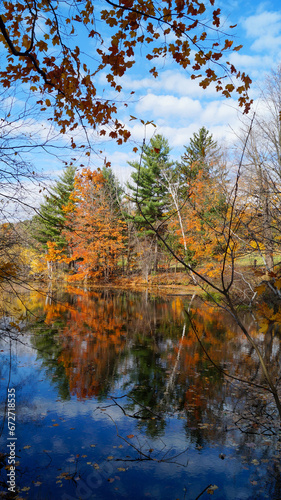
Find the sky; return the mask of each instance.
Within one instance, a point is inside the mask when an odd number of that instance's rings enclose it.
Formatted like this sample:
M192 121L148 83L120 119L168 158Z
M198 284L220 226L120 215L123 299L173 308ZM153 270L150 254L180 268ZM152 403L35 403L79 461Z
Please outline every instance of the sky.
M237 136L246 118L238 107L235 98L227 99L217 93L214 88L201 89L196 80L190 80L190 69L183 70L169 57L156 63L159 74L157 80L149 74L149 65L144 56L140 55L135 66L120 80L123 90L120 99L128 100L129 106L124 111L121 106L119 116L131 132L131 141L126 145L119 147L112 140L101 146L115 173L122 183L130 177L131 168L127 161L136 161L140 155L132 152L133 146L142 144L144 137L147 143L153 134L160 133L169 140L172 158L178 159L184 153L184 146L188 146L190 138L204 125L222 147L232 148L237 142ZM259 110L261 106L259 99L266 76L281 63L281 9L279 0L260 1L240 0L225 2L218 0L215 4L216 8L221 7L222 21L221 29L234 36L234 45L244 45L240 52L233 52L228 59L238 69L251 77L252 83L250 94L254 101L253 110ZM106 87L105 74L99 74L100 89ZM156 126L143 126L139 120L152 121ZM93 162L94 166L100 166L99 160L94 158ZM236 28L231 31L228 27L237 24ZM129 121L132 114L137 120ZM134 90L134 95L129 94Z
M146 141L155 133L161 133L167 138L172 149L172 153L176 158L184 152L184 145L188 145L193 133L198 132L200 127L205 126L213 135L214 139L224 146L232 147L236 141L241 127L241 122L245 119L237 105L237 101L233 98L227 99L217 94L213 88L204 89L200 88L195 80L190 80L190 70L185 71L176 66L174 62L168 59L159 66L159 78L155 79L142 71L143 65L137 68L129 75L123 78L123 89L130 91L135 91L135 102L131 104L128 113L145 120L153 120L157 127L146 127ZM231 2L216 2L217 6L221 7L224 23L221 28L235 34L234 45L244 45L240 52L233 52L228 60L239 69L249 74L253 82L250 94L254 101L253 109L258 110L260 106L259 98L267 74L274 70L281 61L281 6L278 0L270 0L265 2L236 0ZM116 148L107 156L112 162L114 170L122 180L128 175L129 170L125 163L128 156L136 158L124 148ZM142 142L144 135L144 127L138 122L128 122L128 117L124 116L124 121L129 123L133 138L138 144ZM228 26L236 24L237 28L229 31Z
M198 131L200 127L205 126L219 143L230 147L235 143L237 134L241 127L241 123L244 119L235 99L227 99L217 94L213 88L203 89L199 87L196 81L190 79L189 70L185 71L176 66L173 61L167 60L159 70L159 78L155 80L147 74L143 74L141 68L123 79L123 89L135 91L137 99L130 107L130 114L145 120L152 120L157 126L156 131L152 126L147 127L146 134L148 140L153 132L162 134L168 139L174 156L181 155L193 134ZM254 101L253 109L259 109L259 98L266 76L281 63L281 7L279 1L270 0L266 2L239 1L221 2L221 6L226 28L230 25L237 24L237 28L233 31L235 35L234 44L244 46L239 52L233 52L228 60L240 70L244 71L250 76L253 82L250 94ZM122 178L126 177L128 169L124 163L127 154L124 148L116 148L109 156L115 171ZM144 136L144 127L138 122L129 122L133 138L137 143L141 143ZM220 6L220 1L216 5Z
M113 170L120 182L125 183L130 176L131 168L127 162L139 160L139 153L133 153L133 148L142 144L144 137L147 143L155 132L164 135L169 141L172 158L179 159L193 134L203 126L208 129L221 147L231 149L235 146L244 117L234 98L227 99L217 93L211 86L205 90L199 87L197 81L190 79L190 69L183 70L169 57L157 61L158 79L149 74L150 64L142 53L139 52L135 66L119 80L123 88L120 99L129 105L125 108L121 103L117 117L130 129L132 139L126 144L119 146L113 140L101 141L92 135L95 149L100 153L91 157L91 168L95 169L102 166L105 158L111 162ZM261 109L259 98L267 75L281 63L281 11L280 0L257 1L249 0L234 0L226 3L219 0L215 4L216 8L220 7L222 12L222 29L234 37L234 45L244 45L240 51L231 53L228 59L237 69L248 74L253 82L249 93L254 100L253 110ZM45 181L48 185L49 178L55 179L62 171L63 165L54 155L32 150L27 157L34 169L46 177ZM43 138L52 135L57 141L57 132L54 127L51 132L46 116L37 117L34 121L20 121L20 129L22 134L38 135ZM25 193L23 198L37 207L42 199L42 191L32 183L31 189L32 195ZM104 73L98 73L96 82L98 91L111 98L111 91ZM91 57L95 55L95 45L93 40L85 48ZM57 144L59 155L63 158L64 139L62 137ZM157 127L142 125L141 121L152 121ZM228 28L232 25L238 25L233 31ZM24 103L24 94L18 100ZM135 116L137 120L130 120L130 116ZM29 188L27 181L24 187Z

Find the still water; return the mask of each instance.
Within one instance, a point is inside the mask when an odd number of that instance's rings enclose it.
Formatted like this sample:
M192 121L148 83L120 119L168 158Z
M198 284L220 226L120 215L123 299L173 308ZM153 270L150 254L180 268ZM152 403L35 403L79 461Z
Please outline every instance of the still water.
M4 498L31 499L130 499L205 500L211 497L215 500L281 499L279 431L274 427L275 409L271 399L265 392L225 377L224 372L259 384L263 383L258 361L231 318L211 305L190 297L159 298L143 293L136 294L108 290L87 292L73 289L68 291L40 294L35 292L25 299L28 313L22 321L18 341L3 338L0 345L1 355L0 377L1 389L1 420L0 489ZM269 363L280 356L279 337L260 336L255 316L244 313L243 319L252 335L259 341L265 357ZM11 442L15 444L15 495L9 490L8 463ZM8 389L15 389L16 420L12 422L14 407L8 414ZM15 424L14 436L10 436L11 423ZM196 336L201 339L201 347Z

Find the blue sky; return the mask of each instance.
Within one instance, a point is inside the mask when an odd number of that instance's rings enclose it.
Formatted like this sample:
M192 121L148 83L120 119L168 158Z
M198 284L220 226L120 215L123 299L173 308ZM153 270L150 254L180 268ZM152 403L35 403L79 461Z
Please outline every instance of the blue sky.
M140 57L138 62L130 72L121 79L125 98L129 96L131 91L135 93L128 108L119 115L129 127L132 134L132 140L141 145L145 133L147 141L155 131L164 135L169 141L174 156L179 157L184 151L183 145L188 145L190 137L202 126L208 128L218 142L230 148L234 145L243 119L235 98L226 99L216 93L214 88L201 89L195 81L190 79L190 69L182 70L169 58L158 63L159 78L155 79L148 73L148 66L144 57ZM234 45L244 45L240 52L234 52L227 58L239 70L248 74L253 81L250 94L254 101L253 109L259 109L259 97L267 74L281 62L281 10L279 1L271 0L264 2L238 0L230 2L216 2L216 7L221 7L223 18L222 29L234 35ZM132 154L132 144L119 147L112 142L103 146L107 157L112 163L113 169L120 179L125 180L131 171L127 164L128 160L137 159L138 155ZM129 121L130 114L144 120L153 120L157 127L148 126L145 131L140 121ZM105 75L100 75L100 86L105 85ZM234 30L229 30L229 25L238 25Z
M123 88L120 98L128 103L127 109L120 103L118 118L131 130L131 139L126 145L118 146L113 140L101 141L90 131L96 150L103 153L91 156L91 168L101 167L105 158L111 161L113 169L120 181L124 182L129 178L131 169L127 161L138 160L138 154L132 152L134 146L142 143L144 136L149 140L153 133L161 133L168 139L174 158L179 158L193 134L203 126L210 130L216 140L225 147L233 148L243 117L234 98L227 99L216 93L214 88L210 87L204 90L198 86L197 80L190 80L190 69L184 70L168 57L157 62L159 76L156 80L149 72L150 65L143 52L138 55L136 64L120 81ZM240 0L225 2L218 0L215 4L216 8L220 7L222 12L222 21L221 29L234 36L234 45L244 45L240 52L232 52L227 59L239 70L248 74L252 78L251 96L254 100L253 109L259 109L259 96L263 87L266 75L281 62L281 11L279 0L260 1ZM58 176L62 169L62 165L55 157L36 151L28 155L36 171L42 171L47 176ZM37 134L43 139L50 135L50 128L47 117L42 115L21 122L21 132L33 136ZM106 73L99 73L96 80L98 92L105 96L115 98L106 80ZM32 197L24 198L37 206L41 198L40 189L32 185ZM93 39L85 48L90 57L95 57L95 43ZM141 125L140 120L153 121L157 128ZM64 147L64 139L60 139L58 145ZM130 115L136 116L138 120L130 121ZM229 30L229 25L237 25L236 29ZM55 138L57 132L55 127L51 133ZM78 165L83 162L83 157L77 161ZM106 42L107 31L103 35ZM24 94L20 98L24 104ZM98 30L103 24L97 24ZM32 110L32 100L30 104Z

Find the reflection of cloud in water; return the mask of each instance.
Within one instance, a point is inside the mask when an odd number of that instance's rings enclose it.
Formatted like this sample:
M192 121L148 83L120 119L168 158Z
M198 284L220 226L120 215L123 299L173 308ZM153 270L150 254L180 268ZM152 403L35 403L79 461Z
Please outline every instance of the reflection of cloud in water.
M95 400L88 400L83 402L83 404L75 399L63 402L59 400L52 403L52 410L50 413L50 403L44 396L40 397L35 397L32 402L36 411L36 418L40 418L49 414L56 414L60 417L71 419L76 419L77 417L88 416L90 420L89 425L94 421L109 422L109 417L99 408L104 408L112 402L109 399L103 402L99 402ZM123 421L124 416L118 407L112 407L105 410L112 417L114 421ZM53 394L49 397L52 398ZM34 412L33 417L34 419Z

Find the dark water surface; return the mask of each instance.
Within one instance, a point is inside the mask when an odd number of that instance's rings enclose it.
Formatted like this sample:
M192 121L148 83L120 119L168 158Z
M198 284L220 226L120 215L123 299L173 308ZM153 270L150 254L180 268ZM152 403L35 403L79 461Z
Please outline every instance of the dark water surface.
M224 376L223 371L259 383L263 382L257 359L232 320L224 313L195 299L192 303L193 328L183 309L189 309L191 297L171 297L166 299L116 291L86 292L74 290L44 295L33 293L28 299L29 319L25 321L25 328L17 343L1 340L1 429L0 482L3 498L14 498L8 492L7 446L16 436L16 499L128 499L207 500L281 499L280 460L280 442L274 426L275 410L270 397ZM7 388L14 388L16 397L15 437L9 435L7 401ZM263 337L262 352L269 362L280 355L279 339ZM261 342L254 317L245 313L243 318L252 334ZM201 339L205 352L197 341L194 330Z

